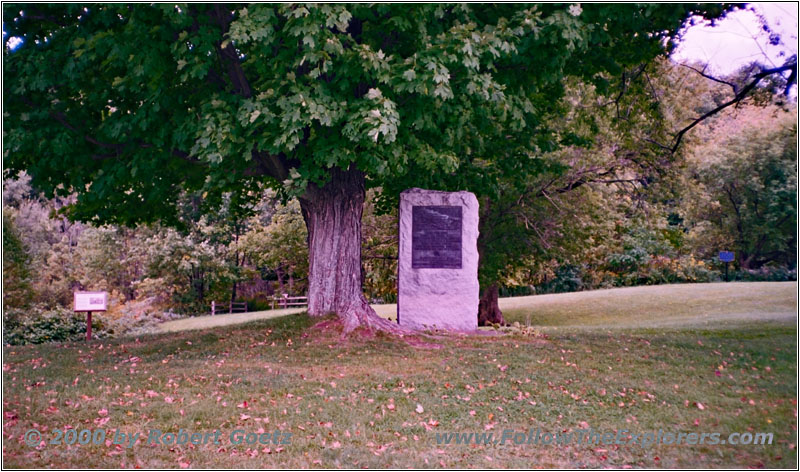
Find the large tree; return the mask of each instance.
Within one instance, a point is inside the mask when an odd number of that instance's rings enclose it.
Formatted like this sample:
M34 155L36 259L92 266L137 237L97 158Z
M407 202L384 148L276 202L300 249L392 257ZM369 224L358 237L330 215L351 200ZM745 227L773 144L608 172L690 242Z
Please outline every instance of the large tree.
M4 156L11 171L28 170L36 187L50 194L79 194L67 214L77 220L131 224L141 221L177 222L175 207L182 192L199 192L208 202L222 201L222 194L242 203L257 195L262 183L299 198L309 237L309 313L314 316L335 312L348 330L361 326L397 331L370 308L361 292L360 228L365 189L378 185L390 190L414 186L449 190L466 189L488 197L497 196L499 175L536 175L538 153L555 150L561 144L546 120L556 116L566 77L575 77L607 93L614 76L667 52L686 19L719 16L725 9L719 5L679 4L323 5L211 5L191 4L37 5L4 4L4 30L21 45L4 50Z

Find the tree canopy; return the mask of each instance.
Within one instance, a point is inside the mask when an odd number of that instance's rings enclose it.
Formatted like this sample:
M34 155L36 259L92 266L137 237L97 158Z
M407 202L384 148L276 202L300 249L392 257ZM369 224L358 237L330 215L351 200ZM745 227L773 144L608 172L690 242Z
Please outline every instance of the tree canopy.
M243 201L259 181L299 195L309 183L324 184L332 167L347 169L353 164L368 176L368 185L392 183L392 187L468 188L479 193L492 190L497 174L535 170L535 154L558 146L545 118L551 116L563 92L565 76L577 76L607 92L617 75L664 52L685 20L694 15L713 17L722 14L721 6L688 4L604 5L343 5L199 5L92 4L4 5L5 32L23 41L15 50L5 49L5 155L8 168L30 172L35 186L51 194L78 192L78 200L68 211L76 219L125 223L174 218L177 196L184 190L205 192L208 202L219 201L222 192L232 192Z
M490 199L509 189L525 191L529 178L549 169L541 155L578 142L582 138L557 122L565 112L561 99L571 78L588 85L600 96L624 96L636 69L669 51L685 22L719 18L729 7L710 4L377 4L280 4L212 4L7 5L3 8L7 35L22 39L20 47L5 50L5 155L11 171L28 171L34 186L49 195L77 194L76 201L64 209L71 218L99 223L131 224L148 220L176 224L182 195L199 195L206 208L248 208L268 185L285 197L297 195L307 228L309 251L309 312L313 315L337 312L350 330L377 320L361 292L361 216L366 188L383 187L384 204L395 201L400 190L414 186L444 190L469 190Z

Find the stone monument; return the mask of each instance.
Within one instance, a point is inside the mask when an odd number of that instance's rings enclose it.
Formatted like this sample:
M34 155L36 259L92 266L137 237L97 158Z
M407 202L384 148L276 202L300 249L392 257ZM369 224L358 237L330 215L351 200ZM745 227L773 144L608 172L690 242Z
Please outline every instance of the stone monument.
M440 329L454 331L472 331L477 329L477 318L479 297L477 240L478 236L479 206L474 194L466 191L456 192L433 191L414 188L402 192L400 196L399 221L398 300L398 324L416 329Z

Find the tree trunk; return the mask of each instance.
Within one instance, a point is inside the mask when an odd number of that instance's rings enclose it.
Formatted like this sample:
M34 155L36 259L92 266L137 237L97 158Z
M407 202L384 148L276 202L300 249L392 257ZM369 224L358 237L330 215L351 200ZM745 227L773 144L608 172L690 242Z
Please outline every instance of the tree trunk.
M743 270L751 270L753 261L754 257L754 254L745 253L743 250L740 257L740 268Z
M496 282L492 282L489 286L484 288L479 302L478 313L478 326L488 326L494 324L505 324L498 302L499 294L498 286ZM494 215L490 210L494 203L488 198L484 198L480 206L481 211L480 226L480 232L478 240L479 264L479 271L484 267L487 241L492 240L495 227L492 220ZM486 286L482 281L481 285Z
M284 292L283 271L282 266L278 266L275 270L279 286L278 290L280 296L281 294L281 297Z
M236 301L237 293L237 279L239 275L239 271L238 269L240 265L239 255L238 251L234 251L234 266L236 269L236 275L232 284L231 296L230 300L231 304ZM238 226L234 222L235 232L234 240L238 245L239 237L239 231ZM242 263L244 260L242 258Z
M498 301L499 297L499 292L497 284L494 283L485 289L483 294L479 302L478 323L479 326L486 326L494 324L504 325L505 323Z
M399 334L409 331L378 316L368 303L362 292L361 275L361 221L365 192L363 174L352 166L347 172L334 167L331 171L331 179L323 188L311 183L300 200L301 208L308 231L309 257L308 312L311 316L323 316L334 312L344 324L344 333L348 333L360 326Z

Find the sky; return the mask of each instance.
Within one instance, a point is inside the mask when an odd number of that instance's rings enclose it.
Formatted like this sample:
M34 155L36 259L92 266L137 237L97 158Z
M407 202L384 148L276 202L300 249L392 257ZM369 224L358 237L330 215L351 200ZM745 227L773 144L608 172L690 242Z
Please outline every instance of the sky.
M709 25L697 25L691 28L683 35L683 40L672 56L673 60L680 63L695 61L709 64L709 71L719 75L728 74L749 63L756 60L769 67L781 66L792 55L797 55L798 33L798 3L755 2L748 4L748 10L742 10L731 13L713 27ZM780 36L780 44L771 45L768 34L763 31L757 16L750 8L763 15L771 29Z

